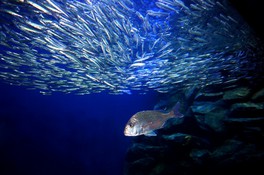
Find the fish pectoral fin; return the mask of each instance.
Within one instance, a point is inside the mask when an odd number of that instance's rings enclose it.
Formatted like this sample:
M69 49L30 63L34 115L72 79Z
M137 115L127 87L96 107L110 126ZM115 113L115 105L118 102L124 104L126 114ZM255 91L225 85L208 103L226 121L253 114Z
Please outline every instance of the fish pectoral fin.
M146 136L157 136L157 135L154 131L150 131L150 132L143 134Z

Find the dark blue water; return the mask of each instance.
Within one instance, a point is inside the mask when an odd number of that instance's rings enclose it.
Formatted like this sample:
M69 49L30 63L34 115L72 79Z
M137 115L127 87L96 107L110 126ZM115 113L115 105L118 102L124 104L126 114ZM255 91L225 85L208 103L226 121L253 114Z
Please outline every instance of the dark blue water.
M80 96L67 94L56 93L50 96L44 96L33 90L27 90L23 87L16 87L0 83L0 175L85 175L89 174L106 175L119 175L123 174L124 160L126 152L130 144L130 138L123 136L123 129L128 119L136 112L147 109L152 109L158 100L157 94L149 92L145 95L134 94L130 95L108 95L107 93L93 94ZM242 5L240 1L233 0L233 2L238 8L243 16L254 28L259 29L260 22L256 19L261 16L260 6L249 6L257 3L244 3L250 1L244 1ZM263 36L262 30L257 30L259 35ZM252 11L255 7L259 10Z
M141 110L148 109L152 109L156 101L157 95L150 93L146 95L108 95L103 93L80 96L74 95L69 95L56 93L50 96L43 96L36 91L28 90L22 87L16 87L3 84L0 84L0 175L7 175L23 174L32 175L56 175L60 174L67 175L79 174L77 175L91 174L118 175L123 173L124 157L130 143L130 138L123 136L123 129L128 119L135 113Z

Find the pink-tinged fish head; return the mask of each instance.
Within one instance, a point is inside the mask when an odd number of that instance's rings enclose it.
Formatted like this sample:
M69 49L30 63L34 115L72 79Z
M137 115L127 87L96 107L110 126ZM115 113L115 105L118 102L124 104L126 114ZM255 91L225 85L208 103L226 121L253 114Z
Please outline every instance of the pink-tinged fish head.
M127 123L124 130L124 135L127 136L135 136L142 135L142 127L138 121L139 120L136 120L135 116L136 115L132 116L130 120Z
M168 119L173 118L182 118L183 116L184 115L179 112L180 103L177 103L170 112L166 113L160 111L150 110L145 111L141 111L132 116L127 123L124 130L124 135L127 136L137 136L141 135L150 136L154 136L158 135L155 132L155 131L162 128Z

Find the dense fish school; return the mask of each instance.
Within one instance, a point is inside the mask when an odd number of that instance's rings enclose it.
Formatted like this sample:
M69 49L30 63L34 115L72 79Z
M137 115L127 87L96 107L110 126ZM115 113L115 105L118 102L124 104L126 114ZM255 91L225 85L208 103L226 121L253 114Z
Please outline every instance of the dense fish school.
M0 0L0 80L13 85L25 86L31 89L37 89L44 94L60 91L65 93L86 94L106 91L115 94L129 93L133 90L147 91L151 89L163 93L176 89L179 90L194 86L202 87L207 85L234 82L242 78L248 78L255 76L248 72L257 69L258 63L256 59L258 52L256 48L257 40L246 23L229 4L226 0L154 0L150 1L114 0L45 0L41 1L33 0Z

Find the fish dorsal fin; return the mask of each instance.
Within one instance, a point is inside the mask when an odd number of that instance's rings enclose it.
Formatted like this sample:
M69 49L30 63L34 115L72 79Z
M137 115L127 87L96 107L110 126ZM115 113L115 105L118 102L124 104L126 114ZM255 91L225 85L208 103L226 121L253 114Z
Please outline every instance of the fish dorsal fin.
M180 104L181 103L177 102L169 113L169 116L171 116L179 118L184 117L182 116L184 115L179 112Z

